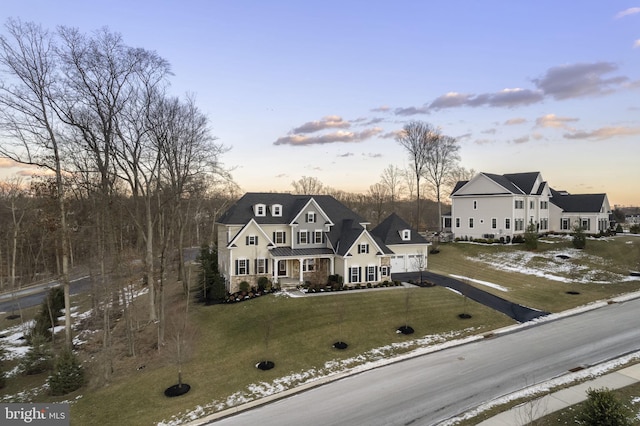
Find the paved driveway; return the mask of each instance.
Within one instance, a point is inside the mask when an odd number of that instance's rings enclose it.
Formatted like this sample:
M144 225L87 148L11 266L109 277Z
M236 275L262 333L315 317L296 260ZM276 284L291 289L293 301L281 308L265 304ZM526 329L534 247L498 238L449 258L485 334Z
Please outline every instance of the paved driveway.
M422 272L422 279L433 283L440 286L450 288L459 292L470 299L489 307L502 313L521 323L543 316L548 315L549 313L524 306L507 300L470 285L462 281L449 277L429 272ZM391 275L394 280L420 282L420 272L413 273L399 273Z

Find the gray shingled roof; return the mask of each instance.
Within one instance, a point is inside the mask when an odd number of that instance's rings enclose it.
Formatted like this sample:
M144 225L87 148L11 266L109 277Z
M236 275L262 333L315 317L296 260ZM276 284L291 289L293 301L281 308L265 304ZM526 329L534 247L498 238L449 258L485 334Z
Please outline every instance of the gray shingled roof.
M361 224L368 222L333 197L328 195L300 195L281 193L246 193L222 215L217 222L226 225L243 225L253 219L259 224L280 224L289 225L307 203L313 198L330 219L333 224L330 231L326 234L337 254L344 255L346 252L365 229ZM282 204L282 217L275 217L268 213L264 216L255 216L253 208L257 204L265 204L269 209L272 204ZM379 243L384 252L391 252L388 248Z
M572 194L563 195L558 191L551 189L552 197L550 200L553 204L561 208L564 212L585 213L596 213L600 212L605 200L606 194L602 193L596 194L582 194L570 195Z
M370 233L379 238L385 245L404 244L426 244L429 242L416 231L412 229L408 223L401 218L396 213L392 213L376 227ZM411 238L409 241L402 240L400 232L406 229L411 229Z
M513 194L522 195L527 194L531 194L536 180L540 173L536 172L517 173L501 175L483 172L481 174L489 178ZM470 181L460 181L456 183L451 195L455 193ZM542 190L542 185L538 190L538 192Z

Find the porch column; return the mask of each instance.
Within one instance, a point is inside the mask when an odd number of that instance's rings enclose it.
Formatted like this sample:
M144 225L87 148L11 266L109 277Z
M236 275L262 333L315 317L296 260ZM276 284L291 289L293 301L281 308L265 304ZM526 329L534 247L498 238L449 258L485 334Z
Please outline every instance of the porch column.
M330 275L335 275L335 271L334 269L335 267L334 262L334 258L332 257L329 258L330 262Z
M273 282L274 284L277 283L278 267L278 260L276 259L272 259L272 270Z
M299 260L299 282L301 283L305 282L303 280L303 261L305 261L301 258L297 260Z

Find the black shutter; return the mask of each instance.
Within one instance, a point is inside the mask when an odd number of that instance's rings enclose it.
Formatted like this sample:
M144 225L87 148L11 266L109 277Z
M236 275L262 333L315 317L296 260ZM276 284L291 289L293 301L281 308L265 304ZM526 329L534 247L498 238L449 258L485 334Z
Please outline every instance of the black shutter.
M249 245L249 236L246 236L246 245Z
M268 274L269 272L269 259L265 259L264 261L265 267L265 274Z
M239 271L239 261L237 258L235 261L235 275L238 275Z

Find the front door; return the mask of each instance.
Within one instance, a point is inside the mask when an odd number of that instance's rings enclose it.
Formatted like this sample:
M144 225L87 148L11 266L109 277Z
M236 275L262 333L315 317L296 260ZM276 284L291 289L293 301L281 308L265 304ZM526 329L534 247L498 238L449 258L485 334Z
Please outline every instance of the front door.
M282 260L278 261L278 276L286 276L287 274L286 266L286 262L285 260Z

